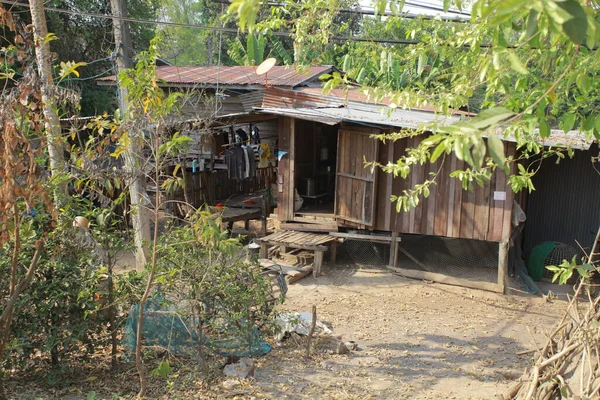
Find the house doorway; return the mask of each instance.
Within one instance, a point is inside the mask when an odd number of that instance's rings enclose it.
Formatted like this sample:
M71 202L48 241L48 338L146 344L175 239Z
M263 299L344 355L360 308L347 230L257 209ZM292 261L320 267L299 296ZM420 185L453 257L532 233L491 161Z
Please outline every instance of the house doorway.
M296 187L294 220L301 222L306 218L316 217L334 220L334 206L336 181L337 147L339 125L328 125L310 121L296 119L295 124L295 187Z

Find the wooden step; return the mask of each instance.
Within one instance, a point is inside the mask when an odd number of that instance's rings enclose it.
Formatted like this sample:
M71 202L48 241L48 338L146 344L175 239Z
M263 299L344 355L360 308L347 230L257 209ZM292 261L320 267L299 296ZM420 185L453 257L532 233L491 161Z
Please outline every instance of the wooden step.
M292 222L288 223L281 223L281 229L298 231L307 232L330 232L337 231L338 229L337 225L328 224L308 223L297 223Z

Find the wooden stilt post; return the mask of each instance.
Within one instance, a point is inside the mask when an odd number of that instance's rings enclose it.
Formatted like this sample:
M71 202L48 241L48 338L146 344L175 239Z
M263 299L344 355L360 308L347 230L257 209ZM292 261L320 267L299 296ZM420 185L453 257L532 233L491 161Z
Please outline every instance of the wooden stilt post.
M397 239L398 237L398 233L396 232L392 232L390 247L390 253L389 266L394 267L396 267L397 261L398 247L398 243Z
M508 242L500 242L499 245L498 268L498 284L500 288L500 293L506 294L508 287Z

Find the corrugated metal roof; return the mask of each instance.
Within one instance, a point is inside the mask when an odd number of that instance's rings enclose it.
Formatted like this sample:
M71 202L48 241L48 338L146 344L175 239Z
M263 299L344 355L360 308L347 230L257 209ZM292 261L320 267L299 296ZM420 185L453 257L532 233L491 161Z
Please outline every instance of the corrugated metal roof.
M269 112L274 114L290 116L303 119L320 118L322 123L333 124L343 121L366 123L416 129L421 128L425 123L437 122L443 124L449 124L463 118L476 115L462 111L455 111L453 117L445 117L434 113L434 107L424 107L420 109L394 109L390 114L385 99L376 102L372 101L365 93L356 89L345 90L335 89L325 95L320 88L301 88L294 90L270 87L265 89L262 103L261 112ZM559 147L570 147L576 149L589 149L590 143L585 141L585 135L578 131L565 132L561 130L553 129L549 138L542 139L538 137L538 141L546 146ZM503 140L510 142L518 142L514 136L504 137L504 130L499 128L495 134ZM540 136L538 131L533 133Z
M539 135L539 129L535 129L534 134L536 141L547 147L552 147L569 148L587 150L591 147L591 143L585 140L585 134L579 131L572 130L572 131L565 132L559 129L552 129L549 138L541 138ZM505 141L517 143L517 138L513 135L505 137L505 131L501 128L496 129L496 136ZM485 134L484 137L489 136Z
M322 88L315 88L309 92L302 90L289 90L278 88L270 88L265 89L262 104L262 108L307 108L330 107L342 107L347 103L344 99L337 97L333 97L322 93Z
M375 100L364 90L359 87L353 87L347 90L341 89L334 89L324 94L322 88L298 88L295 91L308 96L319 96L326 99L330 102L335 102L345 104L353 102L382 105L386 106L393 102L388 98L380 98ZM432 105L424 105L417 108L408 108L415 110L435 112L436 108ZM461 115L469 115L474 116L475 114L460 110L453 110L452 114Z
M255 67L249 66L157 66L157 78L169 84L188 85L213 86L217 85L243 87L264 87L268 84L272 86L295 87L316 79L321 75L333 71L333 66L318 66L308 67L300 74L295 67L275 66L266 74L260 76L255 73ZM100 84L115 84L115 75L97 79Z
M395 109L389 115L380 113L381 106L363 104L365 105L362 109L355 107L357 106L340 108L334 107L312 108L298 108L294 109L286 108L261 108L260 112L287 116L321 122L331 125L344 121L375 125L383 125L403 128L418 129L424 124L434 122L448 124L458 121L459 117L447 117L424 111Z

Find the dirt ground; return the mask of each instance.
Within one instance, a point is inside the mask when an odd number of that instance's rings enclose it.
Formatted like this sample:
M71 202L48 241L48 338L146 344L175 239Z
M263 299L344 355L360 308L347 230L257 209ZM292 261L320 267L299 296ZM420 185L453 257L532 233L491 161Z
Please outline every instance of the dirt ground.
M229 390L222 390L220 396L244 398L307 399L490 399L505 392L531 362L531 355L518 356L519 352L541 346L546 335L566 306L566 302L559 300L548 302L542 298L519 294L504 296L487 292L403 278L381 269L339 265L325 268L325 275L316 279L308 277L289 287L288 298L282 308L289 311L310 311L312 304L317 306L318 318L332 327L335 335L341 335L343 339L357 341L359 348L348 355L317 354L310 360L305 360L303 348L293 343L285 343L257 361L256 377L238 386L229 382Z
M562 296L552 301L513 290L506 296L494 293L404 278L385 269L358 265L325 265L324 275L316 278L309 276L289 286L286 302L280 306L281 311L310 311L313 304L317 306L318 319L332 328L335 335L358 344L358 349L345 356L316 351L307 361L304 345L288 339L264 357L255 359L256 369L254 378L244 379L218 378L207 387L187 367L179 369L175 387L168 390L164 381L152 379L151 397L163 399L437 399L495 399L496 395L505 393L532 362L532 354L520 355L516 353L542 346L549 331L566 308L565 287L558 288ZM102 376L97 381L75 378L77 385L66 384L62 389L49 391L20 379L8 385L13 398L80 399L92 389L98 394L95 398L133 398L138 388L134 365L124 364L124 371L115 376L106 373L108 366L105 356L95 370L85 372L86 376ZM119 264L119 271L132 268L134 257L126 254Z

